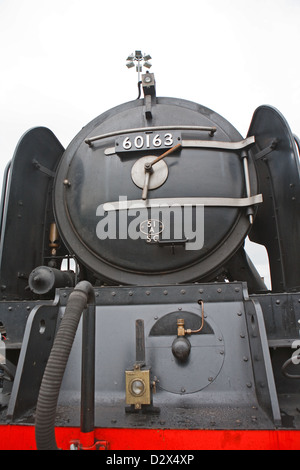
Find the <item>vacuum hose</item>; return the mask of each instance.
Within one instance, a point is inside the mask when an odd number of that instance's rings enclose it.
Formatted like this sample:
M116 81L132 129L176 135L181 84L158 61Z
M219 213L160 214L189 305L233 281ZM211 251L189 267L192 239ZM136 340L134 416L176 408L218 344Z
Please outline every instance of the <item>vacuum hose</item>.
M58 450L55 435L55 425L56 411L59 394L65 370L81 316L88 303L95 303L94 292L92 285L86 281L81 281L76 286L70 295L63 317L56 336L54 342L45 370L40 389L37 404L35 426L36 445L38 450Z

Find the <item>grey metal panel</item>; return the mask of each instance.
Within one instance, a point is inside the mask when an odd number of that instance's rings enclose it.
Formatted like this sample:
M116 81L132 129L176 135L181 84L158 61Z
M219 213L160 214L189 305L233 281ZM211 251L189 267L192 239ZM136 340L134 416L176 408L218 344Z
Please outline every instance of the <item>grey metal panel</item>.
M58 309L56 305L58 298L53 303L36 305L31 312L27 321L22 344L17 368L7 412L7 418L11 420L15 420L24 416L35 407L41 382L46 364L50 353L54 338L56 329Z
M259 336L254 344L250 337L252 331L247 322L245 307L247 303L243 296L244 288L240 283L227 284L168 286L157 288L138 287L128 288L105 288L97 290L96 331L96 426L161 427L160 421L164 423L164 427L180 427L189 422L189 428L205 428L209 420L215 423L212 427L229 429L244 426L250 429L267 429L275 426L269 394L261 398L257 392L257 372L254 362L257 355L268 348L265 336ZM144 320L145 328L146 363L151 369L151 375L158 378L157 391L153 398L153 405L161 409L159 417L148 415L132 416L125 412L125 370L132 369L135 359L135 322L137 318ZM155 324L166 315L174 314L174 322L177 313L184 317L186 311L201 317L197 299L204 298L205 320L214 333L189 336L192 347L190 359L186 364L178 364L170 351L175 335L151 336L150 332ZM58 414L58 422L64 425L67 418L71 424L78 424L78 405L80 398L80 367L81 333L79 329L76 337L62 386ZM264 354L261 358L259 377L272 387L272 371L269 367L268 358ZM254 308L252 315L256 318L257 314Z
M281 417L278 400L274 377L269 350L269 348L262 309L258 301L254 299L253 300L254 309L251 308L251 304L247 306L247 313L246 317L248 322L249 338L253 360L253 364L257 394L258 399L261 405L270 412L276 425L281 425Z
M298 381L281 377L280 370L283 363L292 353L293 334L298 333L297 322L300 317L297 294L258 295L248 298L246 283L231 283L195 284L177 286L109 287L95 288L95 295L97 307L96 356L96 426L113 427L142 427L192 429L272 429L279 427L300 427L297 413ZM2 310L11 314L11 320L24 311L28 315L27 306L32 310L28 318L8 414L9 418L23 422L32 420L32 409L36 401L40 382L53 340L57 320L62 317L71 289L59 289L55 302L2 303ZM158 375L157 392L153 398L154 406L160 407L160 414L154 415L125 413L125 369L132 369L135 359L135 320L142 317L145 325L146 363L151 369L152 378ZM79 425L80 419L81 325L75 340L62 386L57 414L57 423L64 426ZM167 316L171 317L163 325L173 324L178 316L186 318L186 327L196 328L201 320L198 302L200 298L205 302L205 327L202 333L189 337L192 346L190 359L184 364L179 365L172 356L171 349L172 342L176 335L176 324L164 331L154 326ZM291 324L290 338L285 337L285 324ZM278 399L284 415L281 426L278 410ZM279 396L274 386L274 373ZM270 359L269 345L272 351L272 364ZM14 308L9 312L7 306Z

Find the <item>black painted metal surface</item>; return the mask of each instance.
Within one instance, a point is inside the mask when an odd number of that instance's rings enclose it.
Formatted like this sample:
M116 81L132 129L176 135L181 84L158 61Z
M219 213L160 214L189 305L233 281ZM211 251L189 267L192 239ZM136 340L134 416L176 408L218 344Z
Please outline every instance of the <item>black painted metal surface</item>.
M3 207L2 228L0 246L0 290L2 299L20 300L33 298L30 289L26 289L30 272L36 267L45 264L45 258L49 253L49 233L50 225L54 219L52 207L52 184L57 164L64 150L60 143L51 131L45 128L40 127L29 130L21 139L16 149L11 165L7 188L3 195L2 205Z
M253 153L257 168L260 188L264 198L264 204L259 207L256 220L250 235L251 240L266 246L268 252L272 282L272 288L275 292L294 291L300 291L300 253L299 249L300 229L300 162L294 137L287 122L280 112L271 106L261 106L255 112L250 127L248 135L255 135L256 143Z

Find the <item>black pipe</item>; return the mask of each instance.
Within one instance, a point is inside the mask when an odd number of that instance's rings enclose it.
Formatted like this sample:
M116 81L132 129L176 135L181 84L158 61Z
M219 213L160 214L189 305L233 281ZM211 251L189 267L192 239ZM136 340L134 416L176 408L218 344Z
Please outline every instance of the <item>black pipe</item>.
M35 431L37 450L58 450L55 435L55 421L58 398L64 373L76 333L82 312L87 307L87 303L95 305L95 297L92 285L88 281L83 281L77 284L70 296L48 360L45 370L41 385L37 404L35 426ZM92 311L89 309L89 316L94 316L95 312L95 306ZM89 397L88 400L91 400L91 393L83 394ZM88 428L92 424L91 419L89 419ZM83 334L83 337L87 335Z
M82 361L81 384L81 433L88 433L94 430L94 414L95 392L95 312L94 314L95 306L94 304L88 307L89 311L83 315L82 338Z

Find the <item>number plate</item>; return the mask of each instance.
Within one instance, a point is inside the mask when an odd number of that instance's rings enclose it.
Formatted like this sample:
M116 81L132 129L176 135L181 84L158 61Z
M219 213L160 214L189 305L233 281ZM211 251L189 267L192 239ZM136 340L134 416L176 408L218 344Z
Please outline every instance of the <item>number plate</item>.
M116 153L128 152L137 151L154 150L161 149L167 149L172 147L177 144L181 141L181 134L178 132L168 132L162 131L160 132L145 132L133 134L122 136L117 138L115 142L115 147Z

